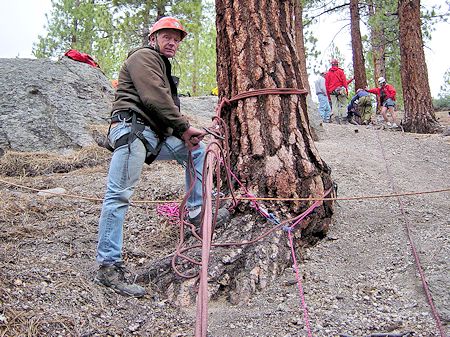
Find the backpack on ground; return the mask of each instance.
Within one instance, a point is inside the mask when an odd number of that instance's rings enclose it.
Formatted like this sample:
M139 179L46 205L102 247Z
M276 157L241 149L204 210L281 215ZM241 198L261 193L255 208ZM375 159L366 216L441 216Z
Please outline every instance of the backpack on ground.
M91 56L85 53L79 52L80 51L73 49L69 49L64 55L76 61L86 63L94 67L100 68L99 67L99 66L94 60Z

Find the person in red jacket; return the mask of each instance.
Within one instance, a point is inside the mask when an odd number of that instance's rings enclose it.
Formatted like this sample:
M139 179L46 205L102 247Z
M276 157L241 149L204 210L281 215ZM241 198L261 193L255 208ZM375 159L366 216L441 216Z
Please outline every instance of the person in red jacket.
M328 97L331 101L332 109L332 114L334 114L336 123L340 124L346 114L347 99L348 91L348 82L345 75L343 69L339 68L337 59L333 59L331 62L332 67L328 71L325 77L325 83Z
M395 88L391 85L386 83L385 77L378 78L379 88L367 89L366 91L370 93L375 94L380 97L380 102L382 106L381 111L383 118L387 125L394 128L398 128L395 108L396 102L396 92ZM387 114L388 109L392 118L392 125L389 121Z

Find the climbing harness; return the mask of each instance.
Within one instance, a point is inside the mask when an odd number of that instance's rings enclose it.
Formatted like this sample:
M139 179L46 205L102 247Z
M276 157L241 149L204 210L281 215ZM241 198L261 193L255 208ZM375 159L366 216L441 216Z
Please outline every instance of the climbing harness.
M156 147L153 147L147 140L143 134L146 125L143 119L139 117L137 113L130 109L126 110L120 110L114 111L109 119L111 123L108 132L108 136L111 129L111 124L119 122L131 123L131 131L118 139L114 145L114 149L109 143L107 149L111 151L127 144L129 151L131 145L137 137L144 145L146 150L146 156L145 163L150 164L155 160L158 155L160 151L165 138L158 134L159 141Z

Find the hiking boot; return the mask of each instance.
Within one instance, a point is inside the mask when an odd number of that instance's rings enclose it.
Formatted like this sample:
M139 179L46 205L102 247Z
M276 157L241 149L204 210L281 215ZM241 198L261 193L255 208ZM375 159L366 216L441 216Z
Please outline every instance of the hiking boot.
M390 127L391 128L398 128L398 125L396 123L392 123Z
M216 225L216 227L219 227L225 223L230 219L230 213L227 208L223 207L218 210ZM197 227L199 229L202 221L202 212L200 212L196 217L192 218L188 217L188 222ZM214 217L214 213L213 211L213 215Z
M95 282L99 284L103 285L112 289L119 294L125 296L138 297L142 297L146 294L146 290L142 287L136 284L130 284L126 281L125 276L125 269L123 263L117 263L112 265L106 265L100 266L95 278Z

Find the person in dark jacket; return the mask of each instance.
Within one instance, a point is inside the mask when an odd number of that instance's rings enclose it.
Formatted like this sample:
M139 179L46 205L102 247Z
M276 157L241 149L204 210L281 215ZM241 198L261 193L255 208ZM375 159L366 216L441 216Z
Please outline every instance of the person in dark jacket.
M356 93L352 98L347 108L348 118L349 123L355 124L353 116L356 112L361 119L361 124L367 125L371 123L372 109L372 102L369 93L363 89L358 89Z
M336 123L340 124L343 120L346 112L347 99L348 93L348 85L349 81L347 81L344 71L338 67L338 60L334 58L331 62L332 67L327 71L325 78L325 82L327 94L331 101L331 107Z
M124 219L130 203L130 199L139 180L145 162L149 163L154 160L175 160L186 163L186 187L190 188L192 179L193 188L187 203L189 221L195 225L199 225L201 220L202 192L201 176L205 154L205 145L201 141L205 134L203 130L191 126L187 117L180 112L180 103L177 93L176 78L172 77L170 58L174 57L181 41L188 35L178 19L171 17L163 17L150 28L149 45L130 52L120 71L111 116L111 124L108 139L111 146L114 150L108 174L106 191L100 217L96 260L100 266L95 279L97 283L111 288L121 295L140 297L144 296L146 292L144 288L136 284L129 284L124 277L124 265L122 259L123 231ZM226 221L230 215L226 209L220 209L217 219L218 223ZM193 168L188 163L191 156Z
M398 127L396 113L395 109L396 101L396 92L395 88L391 85L386 83L385 77L380 77L378 80L379 87L377 88L367 89L367 92L374 94L380 97L381 109L381 113L383 117L384 121L389 127L396 128ZM388 120L387 111L389 111L392 119L392 123Z

